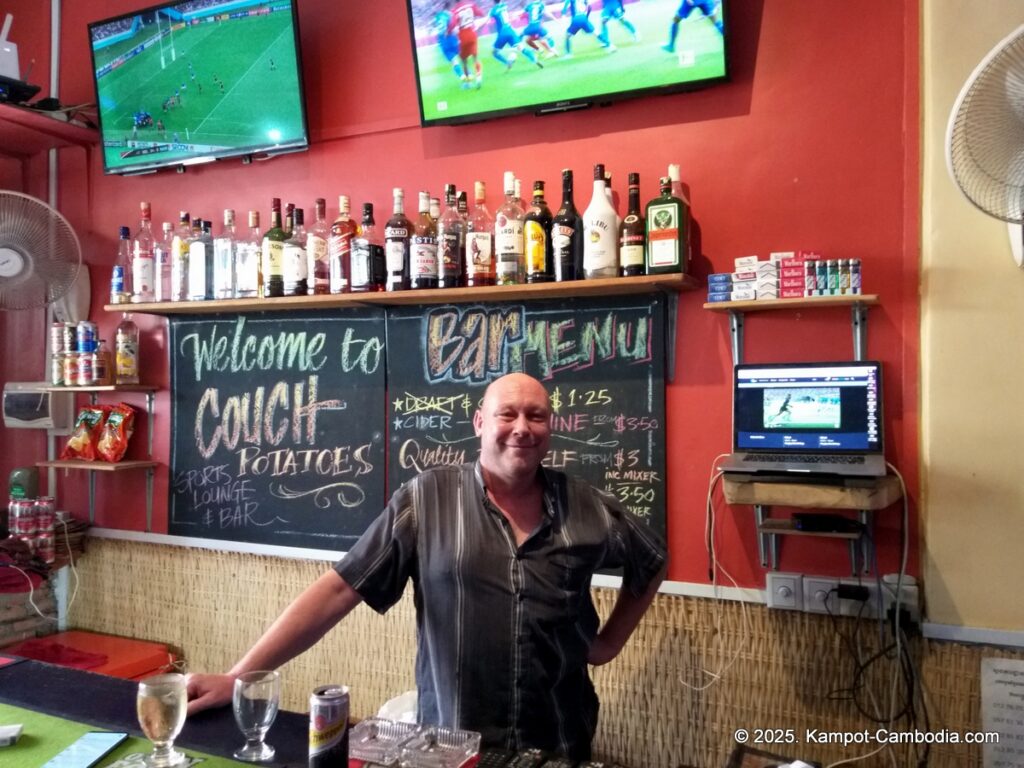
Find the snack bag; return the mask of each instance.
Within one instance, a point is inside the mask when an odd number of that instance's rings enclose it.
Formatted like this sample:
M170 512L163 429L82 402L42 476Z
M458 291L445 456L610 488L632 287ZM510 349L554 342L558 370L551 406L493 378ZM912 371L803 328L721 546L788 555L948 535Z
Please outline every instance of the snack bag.
M77 417L74 430L60 456L61 460L74 459L94 460L96 456L96 445L108 408L104 406L89 406L81 409Z
M129 440L133 432L134 412L130 405L120 403L110 409L100 435L97 447L97 453L102 460L110 462L116 462L122 459L126 451Z

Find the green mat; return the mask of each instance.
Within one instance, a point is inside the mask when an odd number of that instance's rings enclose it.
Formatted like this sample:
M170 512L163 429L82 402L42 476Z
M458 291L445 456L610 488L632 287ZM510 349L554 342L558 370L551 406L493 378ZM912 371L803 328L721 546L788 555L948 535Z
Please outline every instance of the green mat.
M5 768L39 768L86 732L99 729L83 724L0 703L0 725L23 724L22 736L14 746L0 747L0 764ZM106 766L133 753L149 753L153 747L146 739L131 736L98 764ZM203 768L214 768L249 765L225 758L214 756L188 749L179 749L194 758L201 758Z

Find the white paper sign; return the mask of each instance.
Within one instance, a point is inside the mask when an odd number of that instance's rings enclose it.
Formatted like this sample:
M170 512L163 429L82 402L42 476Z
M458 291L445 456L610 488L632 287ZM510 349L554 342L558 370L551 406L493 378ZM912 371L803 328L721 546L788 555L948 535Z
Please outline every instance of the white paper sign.
M981 663L982 715L982 731L999 733L999 743L984 745L984 768L1024 768L1024 661L1009 659L983 659Z

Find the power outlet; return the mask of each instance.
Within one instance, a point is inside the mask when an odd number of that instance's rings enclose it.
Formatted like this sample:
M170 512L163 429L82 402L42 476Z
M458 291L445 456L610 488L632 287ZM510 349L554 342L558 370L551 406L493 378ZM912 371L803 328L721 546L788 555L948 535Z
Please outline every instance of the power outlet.
M862 587L870 593L866 602L847 599L839 599L839 613L844 616L857 617L868 619L875 619L879 614L879 594L877 582L873 578L869 580L841 579L840 584L845 585Z
M915 578L911 576L904 576L900 589L901 596L900 601L901 609L908 613L913 624L920 626L921 621L919 589ZM881 601L883 610L886 615L896 602L898 574L886 574L882 579Z
M804 576L803 580L804 612L839 615L839 601L836 592L839 582L839 578L813 577Z
M769 572L766 576L766 603L769 608L802 611L803 606L802 578L801 574Z

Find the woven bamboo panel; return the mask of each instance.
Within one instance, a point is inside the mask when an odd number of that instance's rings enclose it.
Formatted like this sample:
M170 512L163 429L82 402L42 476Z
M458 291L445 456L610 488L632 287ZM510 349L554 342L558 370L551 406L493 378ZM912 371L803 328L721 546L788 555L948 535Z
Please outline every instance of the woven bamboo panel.
M850 687L854 664L838 631L853 633L853 620L772 611L739 603L661 595L656 599L622 655L593 673L602 707L594 753L639 768L721 768L733 748L736 728L795 728L798 747L766 749L826 763L867 753L872 747L804 744L807 728L827 732L874 730L880 726L861 715L843 691ZM169 643L186 658L191 671L222 671L231 666L296 594L330 566L323 563L95 539L78 566L82 586L70 614L73 627ZM390 697L414 687L415 621L409 594L384 617L362 605L315 647L283 668L283 707L304 712L311 688L328 681L351 686L353 716L368 716ZM916 640L910 648L928 697L931 730L980 730L980 661L984 657L1024 658L1024 654L974 646ZM981 747L943 744L932 748L929 764L932 768L981 768ZM865 678L880 704L888 700L893 666L876 664ZM859 761L858 766L915 766L911 748ZM877 651L879 631L869 622L862 625L859 635L866 655ZM617 591L597 588L593 595L602 617L610 613ZM870 710L870 701L862 692L860 702ZM893 731L906 731L910 726L900 723Z

